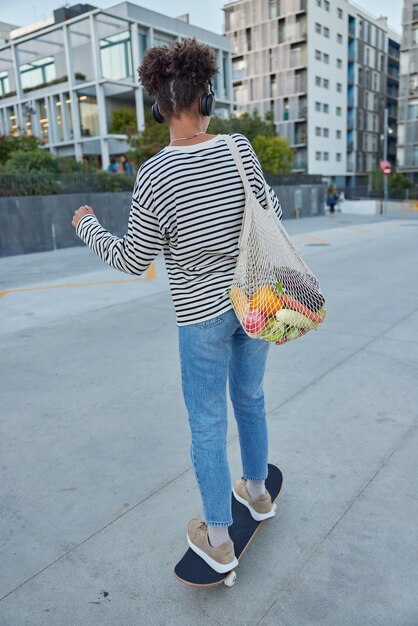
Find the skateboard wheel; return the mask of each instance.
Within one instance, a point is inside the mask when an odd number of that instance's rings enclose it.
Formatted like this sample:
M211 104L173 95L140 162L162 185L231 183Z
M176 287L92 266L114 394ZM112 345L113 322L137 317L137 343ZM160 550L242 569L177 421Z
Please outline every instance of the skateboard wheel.
M224 585L228 587L232 587L235 584L237 576L235 571L232 571L224 581Z

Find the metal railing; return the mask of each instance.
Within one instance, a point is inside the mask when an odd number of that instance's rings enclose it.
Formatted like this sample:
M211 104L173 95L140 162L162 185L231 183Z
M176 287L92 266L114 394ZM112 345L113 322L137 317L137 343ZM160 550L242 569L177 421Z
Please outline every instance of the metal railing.
M0 196L24 196L104 192L132 191L136 176L121 174L112 174L105 172L98 172L59 174L40 172L33 173L7 174L0 174Z

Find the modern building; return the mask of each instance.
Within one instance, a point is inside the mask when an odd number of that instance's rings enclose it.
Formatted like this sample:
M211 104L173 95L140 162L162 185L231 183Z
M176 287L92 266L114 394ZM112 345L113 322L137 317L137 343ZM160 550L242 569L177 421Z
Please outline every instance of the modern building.
M236 0L225 5L225 32L230 40L233 54L232 72L235 106L237 112L258 110L261 116L272 111L278 133L287 138L295 150L294 170L314 174L321 174L335 181L339 187L367 185L371 173L383 156L382 136L388 85L388 70L395 72L396 58L391 57L389 66L389 30L385 18L377 18L345 0ZM393 45L399 44L399 37L391 33ZM397 109L391 105L391 113Z
M398 114L398 136L397 155L398 171L408 176L416 185L418 181L418 3L411 0L404 0L403 17L403 31L400 55L400 80Z
M123 2L105 10L84 4L54 10L54 16L45 21L7 32L7 25L1 24L0 38L0 134L34 135L40 138L45 147L55 154L63 156L74 156L79 160L91 156L97 157L104 168L108 167L110 155L122 154L128 147L126 135L112 134L110 124L113 110L127 106L135 111L139 131L144 127L144 107L150 106L152 101L138 82L136 70L146 49L154 45L169 45L173 40L193 36L212 47L218 58L219 72L214 83L217 99L217 114L224 115L232 110L231 56L228 38L188 24L188 16L174 19L128 2Z

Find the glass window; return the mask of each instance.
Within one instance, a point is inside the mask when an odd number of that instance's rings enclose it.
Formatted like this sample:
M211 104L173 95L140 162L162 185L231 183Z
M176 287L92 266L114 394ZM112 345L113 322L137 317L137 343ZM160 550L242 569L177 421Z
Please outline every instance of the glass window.
M329 137L329 129L327 128L323 128L323 136L327 138Z
M321 24L317 23L315 23L315 29L316 33L321 34L322 29Z
M316 126L315 131L316 136L321 136L321 127L317 127Z
M418 119L418 103L408 104L407 119L410 120L414 120Z
M323 159L324 161L328 161L329 159L329 154L328 152L324 152L323 155Z
M317 50L315 50L315 59L317 60L321 60L321 51Z
M323 33L325 37L329 38L330 33L329 28L328 28L324 26Z
M342 61L341 59L337 59L337 66L338 68L342 68Z
M315 110L318 112L322 111L321 110L321 103L319 102L315 102Z
M149 46L149 41L147 35L143 33L139 33L139 50L140 60L142 63L142 59L144 54L146 50Z
M337 116L341 116L342 114L342 108L338 106L336 108L336 112Z
M337 42L341 44L343 43L343 38L342 34L338 33L337 34Z
M49 142L49 120L48 111L45 99L37 100L36 105L37 117L39 121L40 131L40 135L41 142L45 144Z
M269 0L269 19L274 19L278 17L280 11L279 4L279 0Z
M340 130L336 130L336 137L337 139L341 139L342 137L342 131Z
M315 82L316 86L321 86L321 78L320 76L316 76L315 78Z
M316 4L318 7L322 7L322 0L316 0Z
M337 162L341 162L341 153L336 153L336 158Z
M321 153L320 151L316 151L315 156L316 160L321 160Z
M90 88L77 91L80 121L80 132L82 137L99 136L99 121L98 108L95 89L94 87Z
M329 88L329 80L324 78L323 83L323 87L327 89Z
M133 67L130 32L128 23L124 21L98 15L97 21L97 28L100 44L100 52L103 78L118 80L133 77ZM155 45L169 45L172 39L161 38L156 32L155 41Z
M329 105L326 103L324 103L323 106L323 111L324 113L328 113L329 111Z
M31 39L30 42L23 42L16 45L19 62L22 87L24 91L28 91L45 86L54 82L65 82L68 78L64 51L63 34L61 30L57 30Z
M329 55L325 53L323 55L323 62L327 64L329 64Z
M342 91L342 85L341 83L337 83L337 92L341 93Z
M15 95L16 91L15 78L13 66L13 61L10 47L2 49L0 56L0 64L1 68L0 77L0 98L7 94L11 95Z
M4 71L0 72L0 96L4 96L6 94L10 92L10 84L9 80L8 73L7 71Z
M57 139L60 141L64 141L64 129L62 105L61 96L57 95L53 97L54 107L53 113L55 116L56 122L56 126L58 133Z
M337 12L338 18L342 19L343 17L343 10L341 8L337 8Z
M324 7L327 12L329 12L330 8L330 4L329 0L324 0Z
M20 71L22 88L24 91L28 91L37 87L40 87L45 85L56 79L55 63L53 57L46 57L20 66Z

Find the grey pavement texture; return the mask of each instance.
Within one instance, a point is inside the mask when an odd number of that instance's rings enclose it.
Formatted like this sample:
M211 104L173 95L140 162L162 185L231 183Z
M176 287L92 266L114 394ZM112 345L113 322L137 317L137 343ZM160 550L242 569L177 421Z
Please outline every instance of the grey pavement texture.
M186 548L186 522L201 512L190 461L187 418L181 394L175 321L162 259L156 260L156 280L136 279L107 268L87 249L73 249L0 259L1 414L0 419L0 626L203 626L227 624L235 626L417 626L418 414L418 218L412 213L393 218L339 215L285 222L305 260L321 280L330 313L322 329L298 341L271 350L265 384L270 438L270 460L283 468L285 483L276 518L265 524L240 563L236 586L202 590L183 587L171 573ZM228 450L233 477L241 475L237 430L230 414Z

